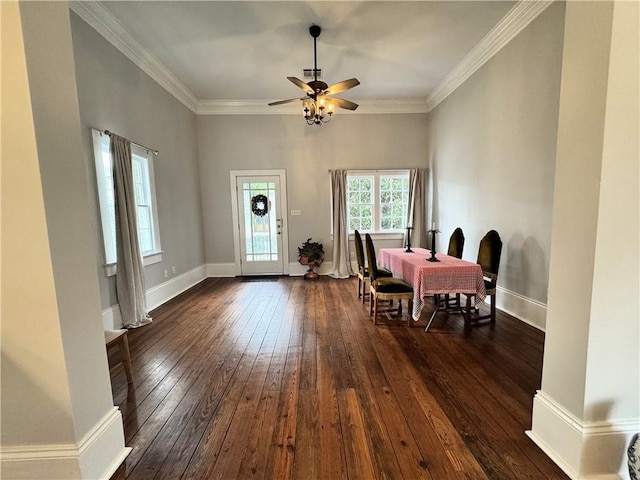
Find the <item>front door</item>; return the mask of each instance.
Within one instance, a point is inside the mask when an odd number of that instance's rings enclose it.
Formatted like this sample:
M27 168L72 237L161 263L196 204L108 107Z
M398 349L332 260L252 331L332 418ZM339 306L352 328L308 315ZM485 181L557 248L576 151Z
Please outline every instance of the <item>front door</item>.
M283 237L283 208L281 196L281 177L277 175L260 175L242 176L238 175L236 179L236 186L238 221L239 237L240 269L241 275L280 275L284 273Z

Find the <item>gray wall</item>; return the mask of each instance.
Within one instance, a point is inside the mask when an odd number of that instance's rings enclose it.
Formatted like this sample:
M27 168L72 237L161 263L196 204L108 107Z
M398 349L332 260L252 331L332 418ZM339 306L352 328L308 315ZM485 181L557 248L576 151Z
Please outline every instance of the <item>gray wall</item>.
M31 105L20 105L33 110L33 127L25 122L28 114L24 109L14 118L6 118L3 105L3 120L15 121L27 141L31 141L30 129L35 135L40 178L34 169L31 176L15 175L10 179L23 181L24 190L34 196L22 200L16 195L9 197L11 211L33 216L34 224L26 227L14 222L9 240L20 234L22 242L35 245L34 255L41 256L37 270L31 271L26 261L20 276L29 279L31 275L42 276L29 283L29 289L13 289L11 302L20 301L21 307L6 309L3 301L3 321L2 370L3 446L39 445L31 458L23 457L26 466L43 451L53 451L56 444L69 445L68 421L74 429L73 443L78 443L98 425L105 429L104 418L113 409L99 303L98 285L92 263L97 254L92 238L91 212L87 205L88 196L80 135L78 106L67 4L58 2L26 2L20 4L29 90L9 90L10 96L29 93ZM13 159L11 173L27 173L33 158L24 151L9 150L9 159ZM45 205L47 245L42 242L39 209L33 207L41 202ZM51 274L55 287L55 302L50 298L52 284L47 281ZM11 76L18 79L22 73L17 67ZM47 306L42 316L37 315L39 306ZM48 247L50 258L43 254ZM20 250L14 248L12 258ZM42 190L36 188L39 179ZM6 254L3 243L3 263ZM22 327L16 330L16 320Z
M286 169L287 177L288 209L302 210L302 215L289 217L289 243L290 261L297 262L297 247L310 237L324 244L327 259L331 259L330 180L328 169L365 169L427 167L426 114L358 115L338 111L328 126L308 126L300 115L254 115L198 116L198 153L200 164L206 258L206 263L233 263L234 257L229 171L233 170L254 169Z
M443 242L458 225L463 228L466 238L464 259L476 261L480 239L490 229L496 229L504 240L498 286L545 305L547 296L555 163L563 37L564 5L559 2L551 6L494 57L429 114L430 161L434 180L434 219L443 233Z
M103 267L104 258L90 128L108 129L141 144L159 150L160 154L154 157L154 171L163 262L145 267L147 290L166 281L162 272L167 269L172 277L172 267L176 266L176 276L204 264L204 253L197 155L196 128L196 115L161 87L75 14L71 12L71 20L83 140L88 170L88 181L95 220L95 240L100 253L96 261L103 309L116 304L114 277L106 278Z

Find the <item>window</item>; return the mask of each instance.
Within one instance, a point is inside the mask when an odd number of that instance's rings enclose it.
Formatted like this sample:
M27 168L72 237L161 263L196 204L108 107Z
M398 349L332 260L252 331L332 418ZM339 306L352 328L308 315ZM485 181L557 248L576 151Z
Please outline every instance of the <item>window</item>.
M392 233L401 232L405 229L407 215L409 191L409 172L405 170L397 170L393 171L373 172L362 171L347 174L347 203L349 232L357 229L364 232L377 233Z
M135 195L137 210L138 238L145 266L162 261L161 253L154 184L152 154L147 150L132 144L132 165ZM115 275L115 267L117 260L115 230L115 209L113 173L113 163L110 151L109 137L96 130L92 130L97 182L102 224L105 255L105 263L107 275Z

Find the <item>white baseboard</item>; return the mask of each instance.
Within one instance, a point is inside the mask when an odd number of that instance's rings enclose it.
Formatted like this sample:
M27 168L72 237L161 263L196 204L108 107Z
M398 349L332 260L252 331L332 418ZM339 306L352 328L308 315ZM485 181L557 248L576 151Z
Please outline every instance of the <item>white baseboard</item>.
M526 434L572 479L624 479L627 471L626 450L632 435L640 430L640 419L621 420L602 422L583 422L565 409L542 391L538 391L534 397L532 427Z
M188 289L205 279L208 271L207 266L202 265L147 290L147 308L150 310L154 309ZM106 330L113 330L122 328L123 324L118 304L116 304L102 311L103 328Z
M56 444L54 445L32 445L20 447L3 447L0 451L0 470L3 478L15 480L62 480L81 479L80 463L76 445L70 444Z
M102 311L102 315L103 327L105 331L110 330L114 330L121 329L123 326L119 305L116 304Z
M78 444L36 445L4 448L0 451L2 478L19 480L86 479L109 479L132 449L124 446L124 433L121 413L117 407L113 407Z
M190 271L169 280L148 290L147 295L147 305L150 310L157 307L208 277L236 277L236 268L234 263L211 263L194 268ZM534 327L544 331L546 322L546 305L498 286L499 292L497 296L497 308ZM102 311L103 325L105 330L111 330L122 328L122 322L118 305L117 304ZM303 276L308 268L296 262L289 262L288 267L290 276ZM316 271L321 275L329 275L333 269L332 261L325 261ZM352 269L357 273L357 266L352 263Z
M234 263L218 263L216 264L206 264L206 277L236 277L236 267Z
M542 303L498 286L498 293L496 297L496 307L514 317L542 331L545 331L546 325L547 306Z
M207 277L206 267L202 265L147 290L147 308L150 310L154 309L200 282Z
M302 276L308 271L308 267L297 262L289 262L289 276ZM320 275L329 275L333 270L333 266L332 262L324 261L320 267L315 270Z
M94 427L80 442L78 449L80 457L80 465L83 479L109 479L132 450L124 445L124 434L122 414L118 408L114 406Z

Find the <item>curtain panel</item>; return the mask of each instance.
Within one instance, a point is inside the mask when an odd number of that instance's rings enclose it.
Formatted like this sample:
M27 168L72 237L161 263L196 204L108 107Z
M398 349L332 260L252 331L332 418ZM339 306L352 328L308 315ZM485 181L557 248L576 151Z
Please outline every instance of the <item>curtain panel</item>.
M426 247L427 235L427 220L426 216L427 210L426 184L427 176L427 169L420 168L410 169L409 184L409 206L407 214L407 226L414 227L411 231L411 245L418 247ZM407 245L407 234L405 231L404 238L404 245Z
M136 205L132 166L131 141L112 133L110 137L110 149L113 161L113 169L115 208L117 269L116 270L116 291L123 324L125 328L136 328L151 322L151 318L148 314L146 303L146 292L143 263L138 239Z
M346 192L347 186L346 184L347 170L336 170L331 172L331 179L333 214L333 270L330 276L334 278L347 278L355 273L351 270L349 246L349 234L347 222L347 203Z

